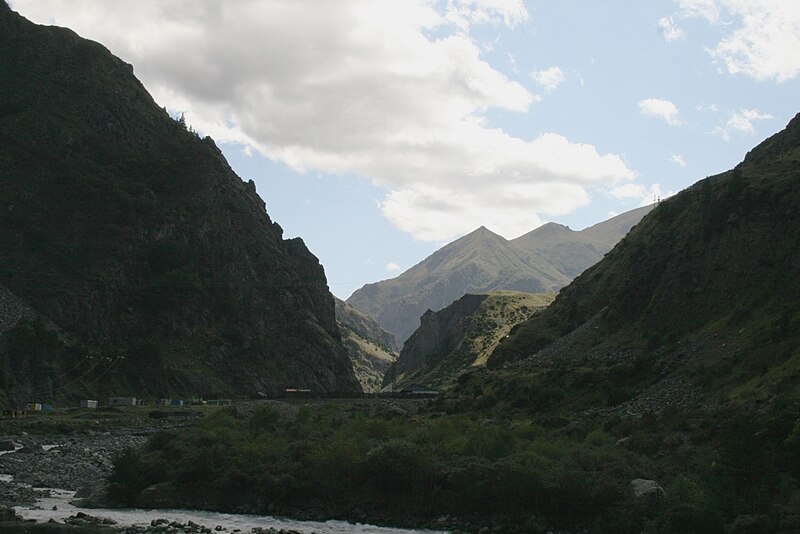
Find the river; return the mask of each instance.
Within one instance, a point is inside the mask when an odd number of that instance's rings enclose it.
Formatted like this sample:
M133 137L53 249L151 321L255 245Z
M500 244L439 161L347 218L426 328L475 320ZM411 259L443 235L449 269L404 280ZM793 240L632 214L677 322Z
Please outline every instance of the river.
M396 529L341 521L328 521L324 522L302 521L276 517L183 510L99 509L89 509L79 508L69 503L75 491L57 490L50 490L51 496L41 499L33 506L15 506L15 511L25 519L32 519L38 522L46 522L52 519L59 522L80 512L84 512L96 517L107 518L117 522L117 526L149 526L154 519L165 519L187 525L189 521L215 530L219 526L229 533L238 530L246 534L256 527L292 530L310 534L405 534L443 532L443 531Z

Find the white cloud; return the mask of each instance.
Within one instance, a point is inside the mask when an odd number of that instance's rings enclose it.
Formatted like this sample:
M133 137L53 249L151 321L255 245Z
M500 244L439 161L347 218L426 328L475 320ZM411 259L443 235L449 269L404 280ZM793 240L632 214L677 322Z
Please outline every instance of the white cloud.
M672 17L662 17L658 22L658 27L662 34L662 35L667 42L671 42L682 39L686 37L685 31L675 25Z
M800 3L795 0L677 0L683 16L704 18L712 24L722 26L725 35L714 48L708 50L712 57L723 65L731 75L743 74L758 80L773 79L780 83L796 77L800 72Z
M674 154L670 156L670 161L682 167L686 167L686 162L683 155L678 154Z
M566 78L562 70L557 66L553 66L543 70L537 71L533 71L531 74L532 79L538 84L543 87L544 91L550 92L554 90L567 79Z
M659 118L671 125L676 126L684 123L680 118L678 109L671 101L662 99L649 98L639 102L640 113L647 116L651 116Z
M389 262L391 263L386 264L385 268L387 272L394 273L399 272L402 270L400 266L393 262Z
M684 16L691 17L698 17L705 18L715 24L719 22L720 18L720 8L718 0L677 0L678 5L679 4Z
M732 133L736 132L747 133L754 133L755 129L752 121L773 119L772 115L762 113L755 109L750 110L742 109L732 113L727 122L724 126L716 126L712 132L727 141L730 139Z
M534 139L518 138L488 124L486 113L490 108L525 113L539 97L488 64L469 32L473 24L517 25L529 16L521 0L405 0L341 0L337 2L289 2L274 0L182 0L178 1L14 0L13 7L34 21L64 25L105 45L129 63L159 104L185 113L189 124L220 142L235 142L300 171L351 174L366 177L387 192L379 206L392 223L422 240L445 241L483 224L507 235L518 235L538 225L542 214L563 214L588 202L587 188L607 190L637 177L617 154L599 154L593 146L574 142L551 132Z
M703 103L696 106L696 110L700 112L705 112L716 113L720 110L719 109L715 104L707 104Z
M507 26L512 27L527 20L528 14L522 0L448 0L445 10L445 19L464 30L468 30L471 25L478 24L497 23L499 18Z

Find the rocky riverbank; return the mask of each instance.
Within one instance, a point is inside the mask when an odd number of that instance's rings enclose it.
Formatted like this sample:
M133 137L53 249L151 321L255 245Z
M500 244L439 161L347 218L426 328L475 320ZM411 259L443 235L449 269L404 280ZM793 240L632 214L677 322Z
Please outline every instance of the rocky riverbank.
M103 481L111 473L113 456L128 447L138 447L146 443L147 433L119 430L98 433L92 432L75 436L33 436L29 435L11 436L3 439L23 445L14 452L0 456L0 473L11 476L13 480L0 482L0 505L7 506L30 505L48 491L34 488L57 488L84 492Z

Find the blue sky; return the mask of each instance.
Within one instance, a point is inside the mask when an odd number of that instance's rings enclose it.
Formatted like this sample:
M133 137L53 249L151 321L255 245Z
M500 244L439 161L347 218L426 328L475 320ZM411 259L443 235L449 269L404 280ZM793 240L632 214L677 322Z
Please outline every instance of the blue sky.
M324 265L332 291L343 299L364 284L397 275L451 240L483 225L511 239L549 220L580 229L734 166L758 142L781 129L800 109L800 2L777 0L550 1L491 0L403 1L354 0L281 2L277 0L203 1L11 0L11 7L37 23L63 25L101 43L129 63L159 104L182 114L195 129L216 139L234 169L244 180L253 179L271 217L283 226L286 237L301 236Z

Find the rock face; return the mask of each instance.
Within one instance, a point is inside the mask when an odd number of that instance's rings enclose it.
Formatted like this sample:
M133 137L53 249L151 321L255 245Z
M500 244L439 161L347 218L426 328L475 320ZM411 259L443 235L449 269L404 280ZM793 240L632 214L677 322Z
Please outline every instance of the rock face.
M375 392L381 388L383 378L390 365L397 359L398 355L394 348L395 344L394 336L384 330L372 319L359 312L340 299L334 297L336 320L342 335L342 339L351 361L356 377L365 392Z
M636 498L641 498L655 495L664 494L664 490L656 481L647 479L635 479L630 482L631 490Z
M354 293L347 301L353 307L374 318L402 344L420 324L419 318L427 310L441 310L467 293L482 294L497 290L508 290L534 293L555 291L565 286L579 273L602 258L652 207L648 206L628 212L578 232L558 224L549 223L513 240L507 240L483 227L445 246L415 266L393 279L366 285Z
M720 391L732 392L746 383L746 396L730 393L735 399L769 397L782 386L796 388L796 376L790 372L800 355L800 209L800 114L781 132L752 150L733 170L705 179L660 204L637 225L604 259L574 280L546 310L517 327L496 349L488 363L493 368L521 366L538 370L554 367L601 369L605 366L626 366L626 395L636 394L619 405L634 414L701 402L703 389L721 399Z
M66 28L35 26L0 3L0 193L0 283L26 305L8 307L16 325L5 332L1 342L5 373L0 378L0 391L37 392L43 397L70 394L243 394L270 393L291 385L326 391L359 389L339 336L334 317L334 305L322 267L300 239L282 240L282 228L270 220L252 182L246 184L234 174L211 138L202 139L159 108L133 74L132 67L110 54L102 45L81 38ZM37 319L28 320L22 310L35 310Z
M440 388L450 383L465 371L475 366L482 366L502 338L506 336L514 326L529 318L552 302L554 294L534 294L505 291L499 291L489 294L467 294L439 312L427 311L421 318L421 325L406 342L396 363L386 372L383 383L384 387L392 385L396 388L412 383L432 388Z

